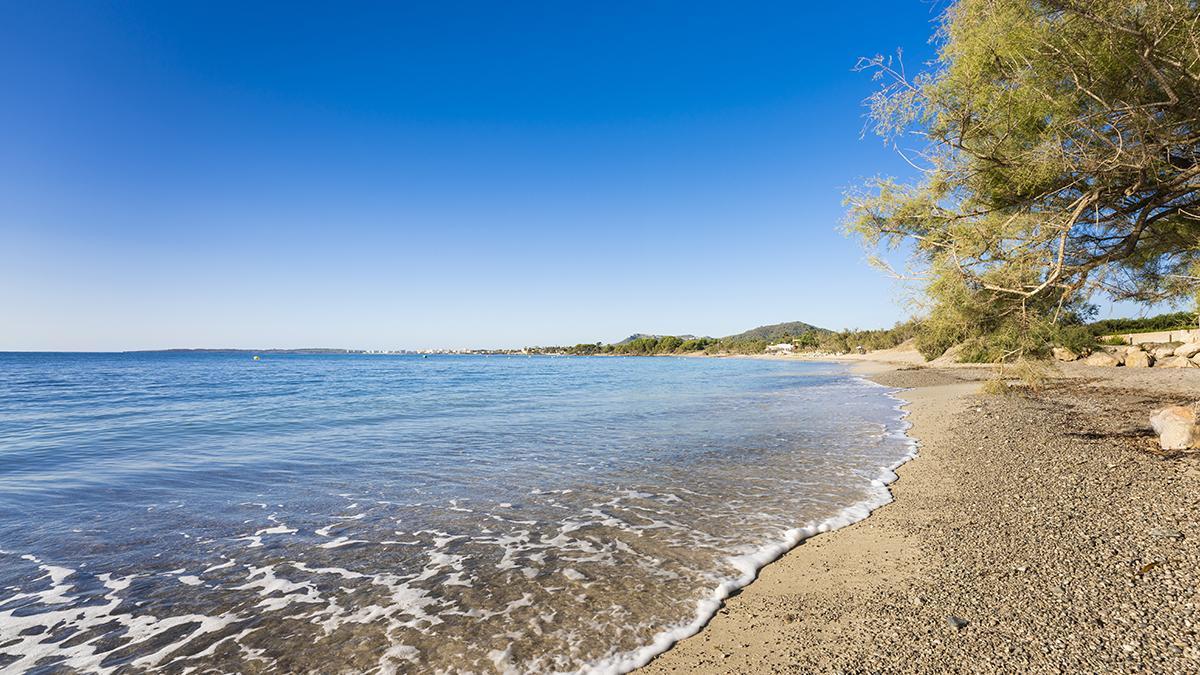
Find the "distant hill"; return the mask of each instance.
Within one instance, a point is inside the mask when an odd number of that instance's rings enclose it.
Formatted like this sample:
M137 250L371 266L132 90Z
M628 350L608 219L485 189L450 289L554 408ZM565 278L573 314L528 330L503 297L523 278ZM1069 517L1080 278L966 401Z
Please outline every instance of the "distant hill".
M805 333L812 332L820 334L827 334L833 331L803 322L794 321L782 323L760 326L738 334L721 339L728 341L741 341L764 340L771 341L798 336ZM636 333L614 344L619 346L628 344L640 338L647 338L662 339L664 335ZM685 334L674 336L684 340L697 339L694 335Z
M616 343L618 345L624 345L641 338L649 338L660 339L667 336L661 335L636 333ZM696 336L688 334L674 336L684 340L696 339Z
M736 335L730 336L724 339L733 341L764 340L771 341L800 335L804 333L813 332L825 334L833 331L798 321L782 323L760 326Z

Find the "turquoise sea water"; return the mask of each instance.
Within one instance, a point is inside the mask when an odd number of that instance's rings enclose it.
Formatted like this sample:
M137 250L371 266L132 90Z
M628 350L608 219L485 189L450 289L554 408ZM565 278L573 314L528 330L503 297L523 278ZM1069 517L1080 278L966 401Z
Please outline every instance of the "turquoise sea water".
M912 451L890 391L852 376L839 365L726 359L324 355L251 357L233 353L159 354L0 354L0 667L16 671L315 672L528 672L628 670L700 626L727 592L749 581L759 566L811 532L857 519L889 497L882 483Z

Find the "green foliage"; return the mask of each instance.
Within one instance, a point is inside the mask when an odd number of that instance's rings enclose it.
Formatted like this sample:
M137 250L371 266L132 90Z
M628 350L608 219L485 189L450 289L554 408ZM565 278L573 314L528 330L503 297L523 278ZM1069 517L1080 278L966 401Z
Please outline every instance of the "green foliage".
M581 343L571 347L538 347L526 348L530 353L549 354L561 354L585 356L598 355L632 355L643 356L663 354L682 354L701 351L719 342L711 337L685 339L677 336L653 336L641 335L616 344L590 343Z
M616 344L583 343L570 347L544 347L526 348L533 353L547 353L577 355L659 355L703 352L709 354L761 354L769 344L791 343L801 350L817 350L839 352L849 352L861 347L870 350L886 349L894 347L916 336L921 324L915 320L896 324L892 329L832 331L812 328L809 324L798 322L768 326L720 339L705 337L684 339L678 336L655 336L638 334ZM774 330L780 326L805 327L799 335L779 334ZM763 337L770 334L770 340Z
M769 343L767 340L759 338L743 338L735 336L718 340L706 347L705 352L711 354L756 354L764 352Z
M635 354L655 354L658 350L658 339L653 337L641 337L623 345L619 345L616 353Z
M716 344L718 341L712 338L695 338L683 341L677 350L679 353L688 353L702 351L706 349L711 345Z
M1086 325L1059 326L1054 339L1055 345L1067 348L1078 354L1085 354L1095 349L1097 343L1095 335Z
M673 353L679 351L684 342L681 338L674 336L663 336L658 342L656 349L656 353Z
M1196 312L1175 312L1144 318L1122 319L1106 319L1089 324L1089 328L1094 335L1101 335L1178 330L1196 328L1198 324Z
M852 352L861 347L869 351L893 348L915 337L919 333L921 322L914 320L899 322L889 329L874 329L870 330L848 329L834 333L830 332L815 337L815 347L821 351L840 352Z
M1197 292L1194 277L1200 263L1200 2L1185 0L957 0L941 17L938 60L925 72L910 79L887 58L868 59L860 65L878 75L884 86L870 101L875 130L890 142L919 145L909 158L922 164L921 180L907 185L881 177L848 196L847 228L871 248L908 250L932 306L916 342L929 358L965 342L961 356L981 361L1040 354L1053 339L1067 339L1055 327L1080 323L1093 293L1141 301L1190 301Z
M1048 312L1032 312L1000 316L981 311L979 306L968 302L938 305L923 323L916 341L917 348L925 357L931 359L939 357L951 347L958 345L957 361L968 363L996 363L1027 358L1044 358L1049 356L1051 347L1056 345L1068 347L1080 353L1089 351L1095 344L1095 337L1079 320L1091 310L1090 306L1070 307L1063 310L1063 317L1056 321L1051 318Z

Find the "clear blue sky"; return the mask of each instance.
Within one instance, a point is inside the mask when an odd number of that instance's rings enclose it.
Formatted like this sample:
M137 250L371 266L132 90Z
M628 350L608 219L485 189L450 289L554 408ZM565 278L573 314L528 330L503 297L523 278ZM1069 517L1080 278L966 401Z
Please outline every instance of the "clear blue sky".
M875 85L852 70L856 57L904 49L910 68L931 57L929 38L940 3L912 0L845 3L361 3L318 6L305 3L39 2L0 3L0 314L0 349L108 350L191 346L252 348L318 346L385 348L512 346L619 339L632 332L728 334L765 323L800 320L832 328L885 326L907 315L892 281L866 267L862 251L839 232L842 190L875 173L905 175L905 165L873 136L863 137L863 100Z

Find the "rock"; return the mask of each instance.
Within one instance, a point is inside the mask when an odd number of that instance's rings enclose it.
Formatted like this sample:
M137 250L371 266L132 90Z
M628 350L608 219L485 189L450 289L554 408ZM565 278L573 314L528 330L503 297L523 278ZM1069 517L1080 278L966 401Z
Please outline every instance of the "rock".
M1191 368L1200 367L1200 366L1189 359L1181 356L1173 356L1156 363L1156 367L1167 368Z
M1155 348L1151 353L1157 360L1173 357L1175 348L1171 346L1163 346Z
M1200 354L1200 343L1193 342L1184 344L1178 347L1174 351L1174 355L1184 357L1189 359L1198 354Z
M1093 354L1083 361L1086 364L1092 366L1100 366L1111 367L1120 366L1124 360L1123 355L1118 355L1103 351Z
M1155 358L1151 354L1138 350L1139 351L1127 353L1125 360L1125 366L1132 368L1145 368L1152 367L1155 362Z
M1200 439L1200 432L1197 428L1197 416L1194 408L1185 406L1172 406L1160 410L1154 411L1150 417L1151 426L1159 436L1160 447L1165 450L1180 450L1192 448Z
M1074 361L1079 359L1079 355L1071 349L1063 347L1053 347L1052 352L1053 358L1059 361Z
M969 625L969 621L954 615L947 615L946 620L948 625L956 630L961 630L965 628Z

